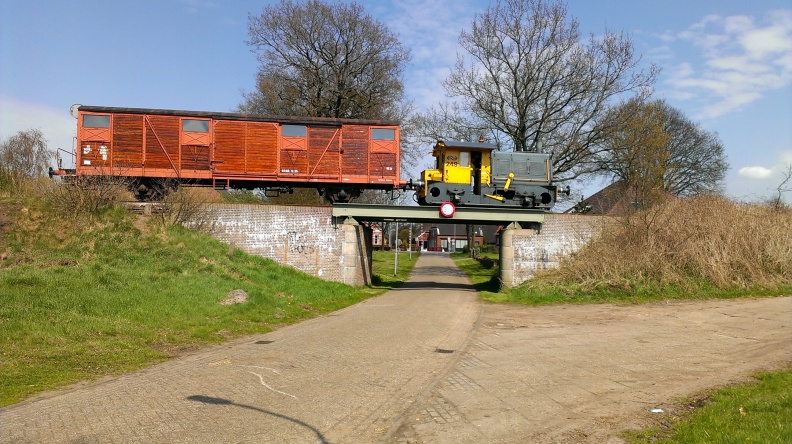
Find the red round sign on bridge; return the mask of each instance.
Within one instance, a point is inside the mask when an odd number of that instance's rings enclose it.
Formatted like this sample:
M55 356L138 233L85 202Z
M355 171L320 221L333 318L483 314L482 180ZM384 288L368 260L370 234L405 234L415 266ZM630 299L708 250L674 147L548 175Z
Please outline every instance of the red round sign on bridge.
M453 217L455 213L455 207L453 203L451 202L445 202L440 205L440 215L444 217L449 218Z

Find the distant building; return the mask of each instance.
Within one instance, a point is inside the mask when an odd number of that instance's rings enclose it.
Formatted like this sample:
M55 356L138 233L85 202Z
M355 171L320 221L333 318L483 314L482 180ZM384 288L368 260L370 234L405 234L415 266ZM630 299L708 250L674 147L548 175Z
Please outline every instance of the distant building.
M467 233L467 226L464 224L438 224L430 227L427 231L425 249L431 251L444 251L449 252L456 251L460 251L468 245L469 241ZM473 233L473 246L480 246L486 244L497 244L497 226L483 225L476 224L471 226Z
M415 251L460 251L469 243L465 224L413 224L411 249ZM372 223L370 226L372 230L371 240L373 249L386 249L393 246L393 239L395 228L386 226L387 232L383 232L382 224ZM488 245L497 245L498 226L480 225L476 224L471 227L474 231L473 246ZM406 249L406 245L399 245L402 250Z
M414 238L415 244L415 249L419 251L424 251L428 250L429 241L430 235L430 231L422 231L419 235Z
M385 244L386 246L386 241L383 235L382 228L380 224L371 224L372 234L372 245L374 249L381 249Z
M625 183L620 181L611 184L564 212L566 213L617 216L624 216L637 209L646 207L649 202L644 202L641 194L633 187L628 187ZM655 196L659 196L661 200L676 199L677 197L665 191L659 190Z

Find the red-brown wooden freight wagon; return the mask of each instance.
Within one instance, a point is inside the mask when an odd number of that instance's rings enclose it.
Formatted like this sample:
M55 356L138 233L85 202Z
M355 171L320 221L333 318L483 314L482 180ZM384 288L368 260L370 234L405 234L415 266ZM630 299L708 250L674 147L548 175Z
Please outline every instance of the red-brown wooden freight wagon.
M167 180L183 183L210 185L216 188L266 188L314 187L339 200L365 189L394 189L399 187L399 127L397 123L372 120L289 117L251 117L243 114L172 110L106 107L75 105L72 111L78 121L75 176L97 175L133 178L143 197L146 191Z

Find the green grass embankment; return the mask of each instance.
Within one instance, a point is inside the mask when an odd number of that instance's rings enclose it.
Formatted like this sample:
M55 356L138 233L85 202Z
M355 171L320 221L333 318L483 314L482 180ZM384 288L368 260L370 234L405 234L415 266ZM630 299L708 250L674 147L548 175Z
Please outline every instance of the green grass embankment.
M162 228L122 210L111 211L91 222L57 220L15 204L14 211L19 211L15 228L5 233L0 264L0 406L15 403L34 394L82 381L139 369L195 349L245 335L267 332L280 326L334 311L381 293L403 281L416 260L409 261L403 253L400 257L399 275L395 277L387 257L374 256L374 274L382 273L378 287L358 288L322 280L231 247L205 235L179 227ZM220 305L230 291L240 289L249 294L247 303ZM5 210L6 225L11 218Z
M394 251L374 251L372 255L372 264L373 284L374 288L387 289L397 287L407 280L412 269L420 256L419 252L412 252L400 251L397 259ZM396 274L394 274L394 263L396 263Z

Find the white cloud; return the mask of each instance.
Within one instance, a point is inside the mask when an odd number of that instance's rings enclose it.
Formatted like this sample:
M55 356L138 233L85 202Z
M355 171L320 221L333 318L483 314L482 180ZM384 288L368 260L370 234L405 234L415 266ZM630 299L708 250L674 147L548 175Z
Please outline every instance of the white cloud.
M672 70L667 82L673 90L666 95L681 97L686 93L694 93L701 101L697 118L712 118L738 110L750 103L759 99L772 90L783 88L792 83L792 10L771 11L762 23L758 24L754 17L742 16L725 17L710 15L676 35L675 43L689 42L699 50L704 63L695 67L691 62L684 62Z
M738 170L735 178L730 181L729 185L732 195L746 201L759 201L778 195L778 188L786 178L792 166L792 149L786 149L778 152L777 160L771 167L757 166L744 167ZM782 197L788 204L792 204L792 193L786 191Z
M741 42L746 51L752 58L760 60L777 53L788 53L792 46L792 42L789 38L789 29L782 26L777 25L767 28L749 31L742 35Z
M760 166L752 166L750 167L744 167L738 170L738 174L743 177L754 179L767 179L772 175L773 171L770 169Z
M442 84L455 64L458 49L458 38L462 29L469 28L474 15L486 10L487 4L476 0L393 0L391 9L381 19L395 32L399 35L399 39L405 47L410 48L412 57L411 66L406 73L406 96L412 98L414 103L418 108L425 109L445 100L445 92Z
M647 52L647 56L654 60L668 60L673 58L673 53L671 47L668 45L663 45L652 49Z
M729 33L737 33L737 34L749 32L753 27L753 18L748 16L740 15L742 16L732 16L722 19L724 30ZM721 20L719 16L712 16L712 21L717 22Z
M664 32L656 36L661 40L661 41L669 43L673 42L677 40L677 35L673 33L669 32Z

